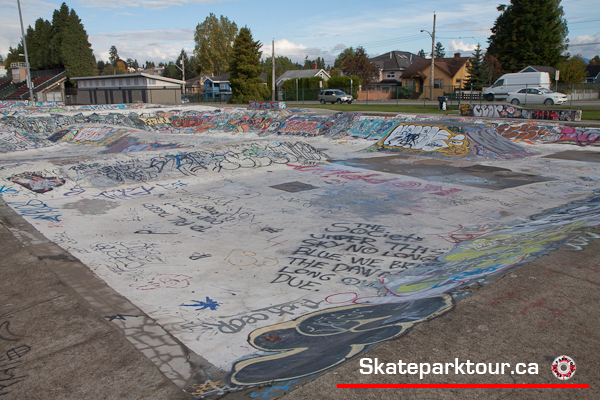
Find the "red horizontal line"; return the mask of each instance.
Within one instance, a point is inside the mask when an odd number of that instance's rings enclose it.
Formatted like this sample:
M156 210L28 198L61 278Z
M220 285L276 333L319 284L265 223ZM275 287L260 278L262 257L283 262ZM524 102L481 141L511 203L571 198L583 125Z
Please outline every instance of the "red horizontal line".
M389 388L393 389L410 388L450 389L467 388L484 388L488 389L495 388L529 388L534 389L557 388L563 388L576 389L589 388L589 384L337 384L337 388L363 388L382 389Z

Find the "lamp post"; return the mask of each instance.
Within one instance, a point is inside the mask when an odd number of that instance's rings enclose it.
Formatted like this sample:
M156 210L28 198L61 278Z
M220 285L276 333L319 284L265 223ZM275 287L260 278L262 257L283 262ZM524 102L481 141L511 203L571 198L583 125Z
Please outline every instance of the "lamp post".
M430 100L433 100L434 78L434 63L435 55L434 57L435 37L435 32L436 16L434 11L433 20L433 33L430 32L426 30L422 30L419 32L424 32L428 33L431 37L432 41L431 60L430 84Z
M185 94L185 87L186 83L185 78L185 69L183 53L182 51L181 63L182 67L179 67L176 62L175 65L178 69L180 69L182 73L183 86L182 84L182 98Z
M27 85L29 89L30 97L30 101L35 101L33 94L33 90L31 78L30 66L29 62L27 49L24 29L21 10L20 4L20 0L17 0L19 12L22 35L22 38L25 56L27 73Z

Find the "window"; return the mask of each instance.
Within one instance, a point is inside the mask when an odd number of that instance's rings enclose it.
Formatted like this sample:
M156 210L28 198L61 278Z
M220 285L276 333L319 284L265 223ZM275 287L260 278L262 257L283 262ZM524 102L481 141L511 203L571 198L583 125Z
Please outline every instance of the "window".
M139 78L134 78L134 85L137 86L139 85Z
M155 83L155 79L148 79L148 84L150 85L154 85Z
M527 93L527 89L522 89L517 92L519 93Z
M102 86L105 86L106 84L106 80L103 79L101 82L102 82Z
M395 73L394 71L390 71L387 73L387 77L390 78L395 78Z
M434 82L434 88L443 88L443 79L435 79Z
M494 83L492 87L495 87L504 85L504 79L500 79L498 80Z
M130 86L130 78L126 78L126 86Z
M456 84L459 85L461 84L461 79L456 79Z
M410 87L415 86L415 81L413 80L407 80L405 86L409 86Z

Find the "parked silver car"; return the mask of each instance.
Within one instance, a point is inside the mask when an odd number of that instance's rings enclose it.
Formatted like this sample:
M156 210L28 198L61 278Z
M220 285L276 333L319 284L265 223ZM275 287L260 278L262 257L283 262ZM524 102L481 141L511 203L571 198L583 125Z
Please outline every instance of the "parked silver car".
M319 93L317 98L321 104L325 104L327 102L331 102L332 104L336 103L340 104L344 102L351 104L353 99L352 100L352 96L347 94L340 90L333 89L323 90Z
M537 88L524 88L516 92L509 93L506 101L514 105L525 104L543 104L549 106L556 104L561 104L567 102L567 96L561 93L553 92L546 88L541 87Z

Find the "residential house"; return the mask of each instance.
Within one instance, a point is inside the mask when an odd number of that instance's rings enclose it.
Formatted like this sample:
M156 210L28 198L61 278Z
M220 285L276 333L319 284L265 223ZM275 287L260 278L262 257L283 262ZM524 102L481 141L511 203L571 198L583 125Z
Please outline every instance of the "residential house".
M185 93L188 94L200 94L200 95L204 93L204 81L210 76L206 75L202 75L186 80L185 89Z
M132 74L78 77L69 79L77 84L77 93L67 96L67 103L72 104L112 104L135 103L181 104L181 92L184 81L143 73L136 73Z
M434 61L434 84L433 97L434 99L458 88L461 88L468 77L467 68L470 58L468 57L461 57L460 53L456 53L453 58L436 58ZM415 87L417 93L421 93L425 92L425 97L429 99L430 89L431 59L421 59L413 62L402 74L403 87Z
M325 70L316 68L316 63L312 69L296 70L289 70L276 79L277 98L279 101L284 100L283 91L283 83L287 80L294 80L298 79L307 78L320 77L324 81L329 80L330 76Z
M414 61L424 59L424 58L413 53L400 51L392 51L370 59L380 70L380 75L378 81L373 83L371 86L377 88L382 91L387 92L391 91L395 93L397 87L402 86L402 73L411 66Z
M229 82L230 74L229 73L225 73L218 76L210 77L206 77L203 82L204 82L204 97L205 101L227 101L231 98L232 94L232 90Z
M554 67L548 66L534 66L530 65L518 72L520 73L533 72L547 72L551 78L554 78L556 69Z
M600 65L590 65L586 66L586 77L583 83L600 83Z

